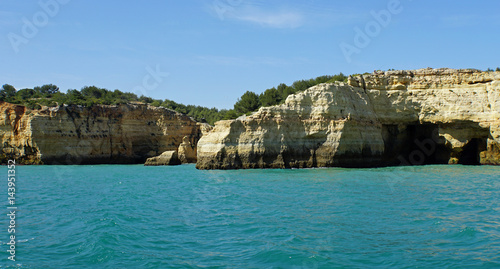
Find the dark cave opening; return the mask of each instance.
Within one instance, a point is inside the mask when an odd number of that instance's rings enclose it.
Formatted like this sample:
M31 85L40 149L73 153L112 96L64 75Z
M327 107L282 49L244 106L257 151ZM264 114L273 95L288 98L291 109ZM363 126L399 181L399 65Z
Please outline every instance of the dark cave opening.
M464 122L446 126L441 126L437 124L418 124L420 123L405 125L383 125L382 131L385 147L385 151L382 158L385 165L418 165L441 164L448 164L452 158L457 158L457 164L468 165L479 165L481 162L480 153L486 150L489 130L480 127L477 123L469 122ZM439 127L457 130L474 130L473 136L463 148L461 152L457 154L450 146L446 146L446 142L443 137L439 137Z
M439 139L438 133L439 127L437 124L419 124L417 123L404 126L392 125L383 125L383 134L385 149L383 160L387 165L417 165L440 164L447 164L452 151L445 146L443 142Z
M473 138L464 146L459 158L458 164L469 165L480 165L480 152L486 149L486 139L474 138Z

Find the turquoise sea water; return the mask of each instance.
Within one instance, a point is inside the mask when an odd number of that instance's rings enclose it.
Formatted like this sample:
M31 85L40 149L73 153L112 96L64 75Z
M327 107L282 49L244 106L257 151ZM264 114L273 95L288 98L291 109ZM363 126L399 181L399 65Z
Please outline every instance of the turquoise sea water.
M16 263L8 260L7 177L7 167L0 167L4 180L0 187L4 207L0 225L1 245L0 268L327 268L500 268L500 167L476 166L433 166L368 169L339 169L206 171L197 171L193 165L170 167L146 167L138 165L100 165L96 166L20 166L16 167L17 183Z

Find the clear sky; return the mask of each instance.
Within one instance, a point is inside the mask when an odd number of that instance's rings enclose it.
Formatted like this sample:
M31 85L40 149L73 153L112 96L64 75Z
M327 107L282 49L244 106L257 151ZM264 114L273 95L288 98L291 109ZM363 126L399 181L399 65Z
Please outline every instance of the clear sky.
M177 102L221 108L231 108L239 96L248 90L258 93L281 83L291 84L296 80L341 73L347 74L369 72L378 69L415 69L428 67L473 68L483 69L500 67L500 0L473 1L375 0L348 1L320 0L289 1L273 0L157 0L135 1L59 0L0 0L0 85L7 83L19 89L52 83L58 85L62 91L94 85L112 90L117 89L162 99L168 98Z

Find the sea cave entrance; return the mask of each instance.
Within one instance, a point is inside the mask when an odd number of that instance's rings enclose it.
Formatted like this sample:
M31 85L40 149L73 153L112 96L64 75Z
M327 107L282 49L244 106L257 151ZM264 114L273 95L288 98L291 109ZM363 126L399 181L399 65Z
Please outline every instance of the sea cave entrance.
M473 138L464 146L459 158L458 164L469 165L480 165L480 152L486 150L486 147L487 143L486 139L477 138Z
M436 124L420 124L398 125L383 125L383 136L385 148L383 159L387 165L418 165L441 164L448 164L451 158L458 158L457 163L465 165L480 165L480 153L486 149L489 130L480 127L475 123L467 122L460 125L448 126L444 128L452 128L456 130L474 130L474 137L464 146L460 152L453 152L452 148L448 147L444 138L439 137L439 130L440 126Z
M435 124L410 124L408 125L383 125L383 136L385 148L383 159L388 165L418 165L441 164L447 164L451 154L451 149L447 148L438 136L439 125Z

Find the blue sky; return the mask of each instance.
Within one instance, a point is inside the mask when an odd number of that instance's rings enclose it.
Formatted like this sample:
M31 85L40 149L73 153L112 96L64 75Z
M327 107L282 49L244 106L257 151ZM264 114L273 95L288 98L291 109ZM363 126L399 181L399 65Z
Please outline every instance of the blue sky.
M62 91L93 85L111 90L118 89L161 99L167 98L177 102L221 108L231 108L238 97L248 90L259 93L280 83L290 84L296 80L341 72L345 74L371 72L376 69L413 69L429 67L472 68L484 69L500 67L500 1L427 1L409 0L357 1L309 0L299 1L203 0L177 1L169 0L129 1L61 0L22 1L0 0L0 84L8 83L19 89L51 83L58 85Z

